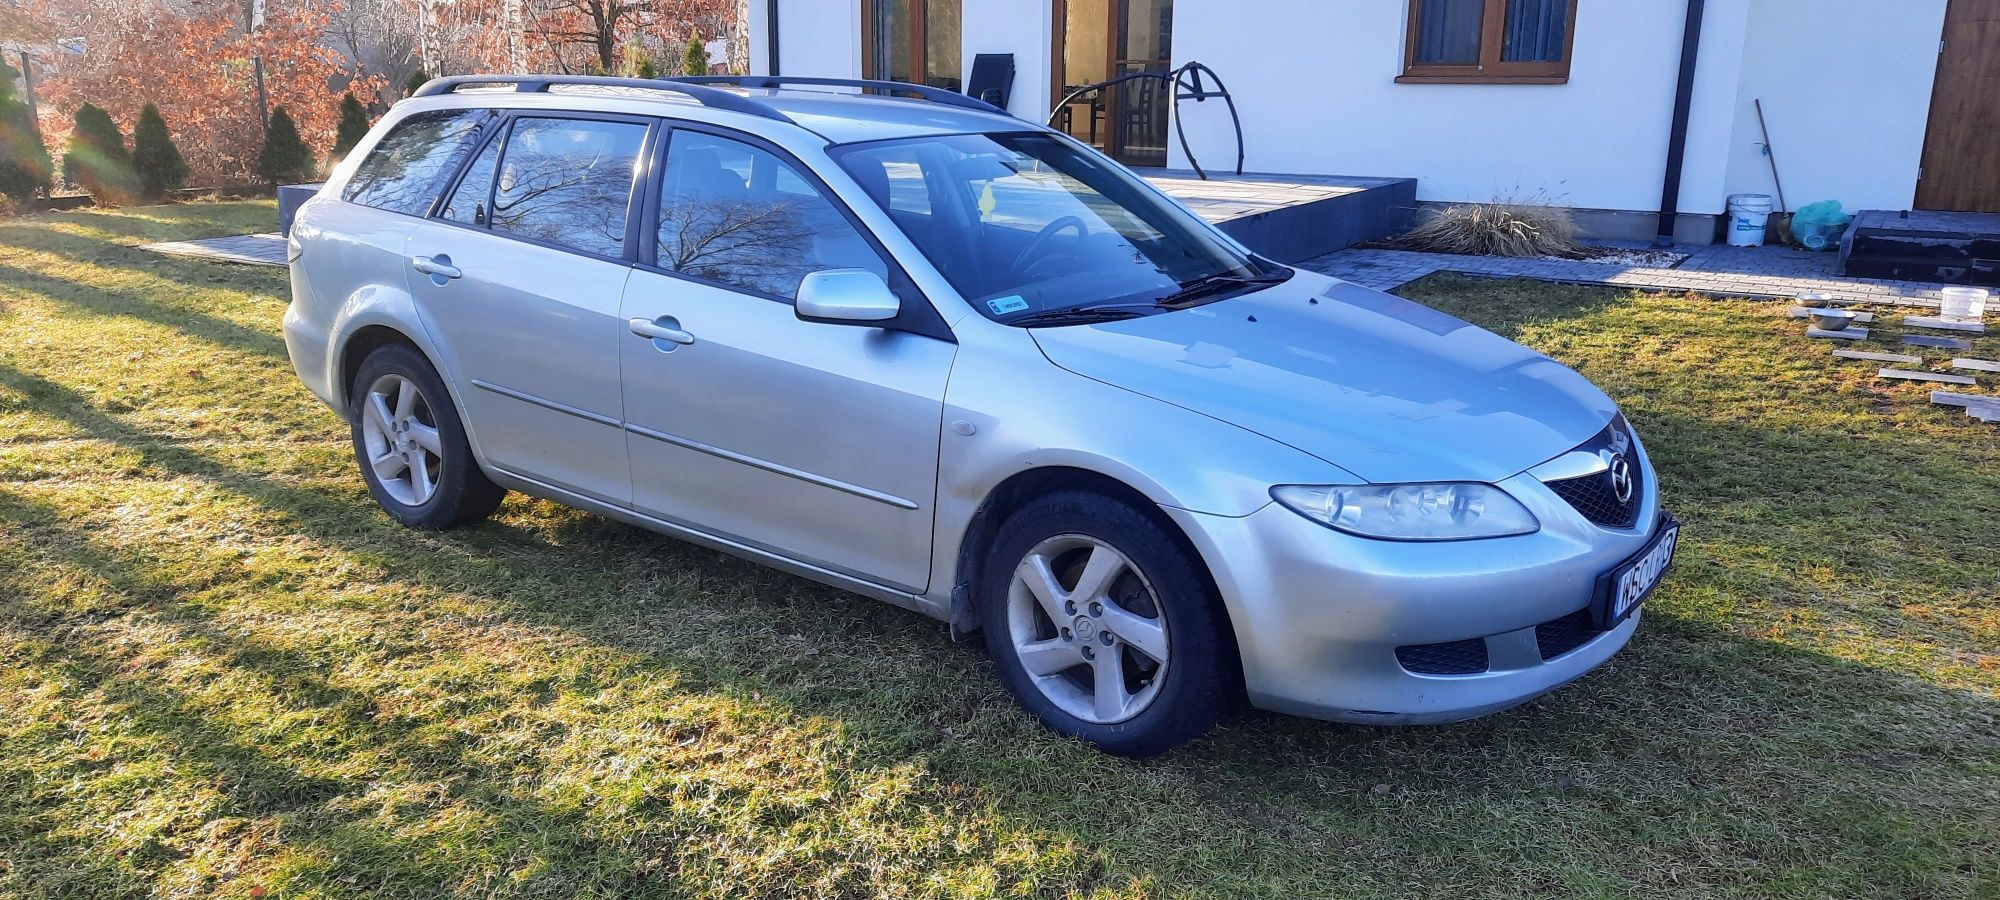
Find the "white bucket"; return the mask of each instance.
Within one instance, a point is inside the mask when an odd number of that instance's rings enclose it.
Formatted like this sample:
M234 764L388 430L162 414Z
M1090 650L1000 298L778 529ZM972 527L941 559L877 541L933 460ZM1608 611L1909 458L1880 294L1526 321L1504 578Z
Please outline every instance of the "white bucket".
M1989 293L1985 288L1955 287L1943 287L1940 292L1941 298L1940 315L1944 320L1956 322L1978 322L1982 319Z
M1770 195L1758 194L1735 194L1728 197L1728 210L1729 222L1727 243L1733 246L1754 247L1764 245L1767 221L1773 206L1773 199Z

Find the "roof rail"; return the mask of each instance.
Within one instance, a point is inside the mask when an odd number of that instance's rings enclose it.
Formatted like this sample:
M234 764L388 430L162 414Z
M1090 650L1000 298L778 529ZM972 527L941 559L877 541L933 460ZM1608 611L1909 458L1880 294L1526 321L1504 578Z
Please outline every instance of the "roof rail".
M977 111L1011 116L1008 111L985 101L952 91L926 85L889 81L822 77L749 75L745 76L677 76L662 80L693 85L724 85L752 89L775 89L793 85L847 87L890 93L912 94L925 100Z
M545 74L504 74L500 75L469 75L442 77L426 82L411 96L418 97L449 94L468 86L513 84L515 92L546 92L554 85L586 85L666 91L685 95L705 106L791 123L788 117L765 103L739 94L691 83L678 83L679 79L651 79L603 76Z

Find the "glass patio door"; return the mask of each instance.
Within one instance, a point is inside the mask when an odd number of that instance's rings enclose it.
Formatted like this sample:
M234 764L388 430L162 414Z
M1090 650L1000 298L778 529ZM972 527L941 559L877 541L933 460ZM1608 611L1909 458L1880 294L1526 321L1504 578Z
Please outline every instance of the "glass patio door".
M962 91L962 0L863 0L863 77L927 85L955 91Z
M1054 0L1061 56L1054 81L1054 99L1059 100L1081 87L1133 72L1166 73L1171 67L1172 0ZM1080 140L1086 141L1131 166L1165 166L1171 91L1162 80L1139 79L1069 102L1057 117L1057 125Z
M1116 112L1116 126L1112 130L1112 156L1129 165L1164 166L1167 160L1167 136L1171 91L1165 82L1154 79L1139 79L1114 89L1112 107ZM1166 73L1171 67L1170 51L1172 0L1119 0L1118 42L1113 67L1114 76L1135 72Z

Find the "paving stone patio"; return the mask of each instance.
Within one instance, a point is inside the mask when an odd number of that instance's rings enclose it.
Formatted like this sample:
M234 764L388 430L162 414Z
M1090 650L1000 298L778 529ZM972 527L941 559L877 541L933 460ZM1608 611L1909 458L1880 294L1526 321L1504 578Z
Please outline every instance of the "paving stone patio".
M1208 179L1199 178L1190 170L1145 169L1142 173L1149 182L1210 222L1221 224L1234 219L1361 192L1388 185L1402 179L1329 176L1275 175L1212 173Z
M287 265L285 240L279 233L263 233L184 241L165 242L142 245L141 249L172 255L200 258L217 261L282 267Z
M1302 266L1369 287L1388 290L1433 273L1443 271L1490 277L1524 277L1565 283L1594 284L1760 298L1791 298L1809 290L1830 293L1836 302L1855 302L1935 308L1939 305L1939 285L1916 282L1855 278L1840 276L1838 253L1812 252L1777 246L1748 248L1714 245L1677 248L1691 255L1677 265L1656 268L1612 263L1548 259L1526 259L1357 248L1350 248L1307 261ZM1637 249L1646 245L1613 242L1608 246Z

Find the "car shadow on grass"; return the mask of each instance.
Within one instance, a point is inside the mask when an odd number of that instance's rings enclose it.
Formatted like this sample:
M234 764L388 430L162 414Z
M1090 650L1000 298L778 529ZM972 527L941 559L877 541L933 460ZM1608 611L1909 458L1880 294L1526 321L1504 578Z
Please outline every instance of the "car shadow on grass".
M124 317L135 318L162 329L243 352L282 361L288 359L283 337L188 306L171 306L148 301L133 293L90 286L79 282L60 279L0 262L0 282L19 290L32 291L37 299L108 319Z
M0 490L0 526L32 539L28 554L42 571L86 581L109 574L124 602L77 622L76 617L34 600L35 585L18 568L0 577L0 617L34 641L13 664L17 676L64 688L68 697L142 742L165 742L175 777L194 785L215 785L222 797L202 813L208 821L277 819L287 843L314 846L322 859L366 861L354 869L307 873L307 880L339 885L342 875L364 874L372 890L400 894L444 893L463 878L466 859L439 861L435 849L377 824L374 810L352 808L384 776L413 769L448 786L426 802L470 807L493 824L536 836L535 849L556 856L603 861L612 852L576 810L557 810L526 795L469 754L479 735L388 712L378 698L330 683L326 658L266 643L214 622L215 610L187 601L173 577L154 571L145 555L106 545L93 535L66 527L59 509ZM42 888L80 896L147 895L156 889L147 876L188 856L176 840L149 840L114 855L82 836L44 833L33 838L39 859L18 859ZM310 711L315 733L306 740L253 723L226 720L186 691L169 687L153 670L168 663L124 658L91 628L112 623L143 632L159 644L174 647L175 666L199 657L204 666L256 684L239 690L288 712ZM0 800L5 816L31 820L48 816L61 793L23 791ZM600 883L617 872L561 872L574 884ZM368 775L318 775L304 766L353 770L357 761ZM486 835L497 845L519 847L518 835ZM480 836L439 835L440 841ZM204 894L219 885L195 884ZM347 765L327 766L328 756Z
M217 237L238 235L248 230L268 232L276 229L276 208L236 207L229 204L192 204L150 208L154 220L139 219L133 211L56 214L0 223L0 258L45 254L70 263L75 270L96 269L110 276L133 276L172 284L182 296L208 291L257 292L281 300L289 294L289 277L284 268L259 267L174 256L141 249L143 243L188 239L190 231ZM265 223L255 221L262 214L270 217Z
M249 502L341 564L377 568L429 599L468 595L503 619L605 648L642 678L760 710L782 726L832 721L834 731L807 731L841 766L876 773L919 765L931 785L905 801L921 808L990 807L1007 831L1077 857L1037 876L1037 892L1203 888L1220 893L1300 893L1345 877L1358 893L1404 893L1414 872L1433 890L1459 886L1502 893L1603 889L1691 890L1791 882L1838 893L1958 893L1991 869L1996 839L1978 804L1993 792L1996 706L1992 699L1672 614L1672 585L1631 649L1582 682L1523 708L1460 725L1419 729L1358 728L1247 714L1176 754L1126 763L1041 733L998 692L982 655L916 615L547 503L512 509L502 521L440 536L401 532L367 505L359 489L306 486L233 466L130 425L61 384L0 362L0 381L92 437L134 449L158 479L190 479ZM449 845L466 835L425 836L375 825L361 778L308 773L292 756L312 755L223 720L143 671L129 671L90 629L116 616L138 617L229 671L251 672L286 709L320 711L354 746L447 783L451 798L481 809L491 845L534 856L548 883L629 892L669 889L672 868L707 865L698 825L646 798L617 813L637 820L638 839L606 841L600 811L554 808L515 780L530 772L490 770L467 751L485 736L433 722L383 721L375 698L327 681L328 653L279 648L249 636L203 595L232 576L193 586L140 545L112 544L55 507L13 490L0 494L0 521L40 566L111 581L124 602L108 610L69 611L16 568L4 616L45 644L33 666L105 692L136 724L218 778L231 816L281 816L286 837L336 861L306 882L349 876L402 891L451 893L464 883L453 853L489 866L521 865ZM47 838L46 853L139 891L172 854L113 863L88 840ZM998 852L992 842L930 849L942 859ZM776 882L748 885L746 894L786 892ZM1901 868L1873 863L1892 850Z

